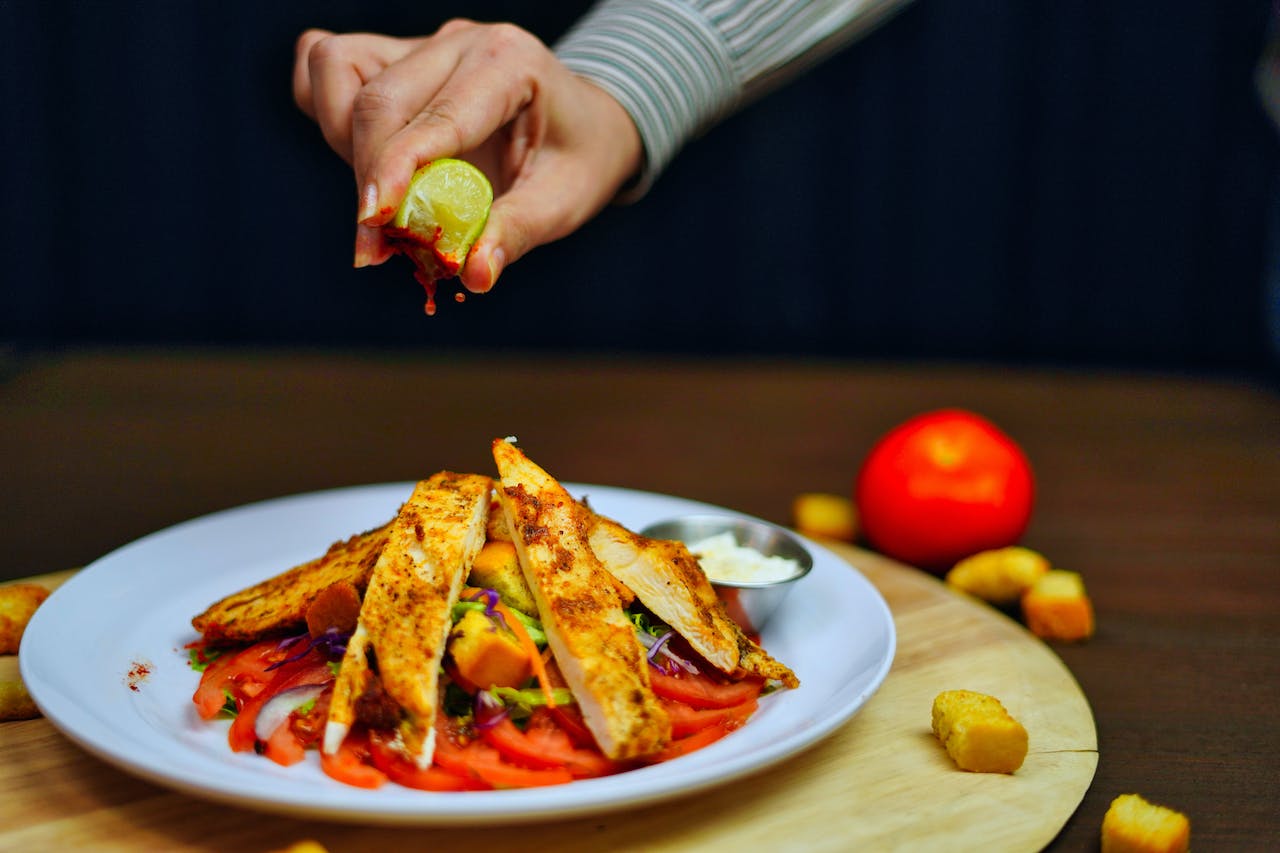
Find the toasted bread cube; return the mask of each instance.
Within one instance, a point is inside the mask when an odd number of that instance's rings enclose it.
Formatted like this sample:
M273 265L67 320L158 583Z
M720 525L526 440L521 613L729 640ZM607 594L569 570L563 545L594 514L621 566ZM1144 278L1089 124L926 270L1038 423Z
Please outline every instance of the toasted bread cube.
M857 532L857 513L851 499L840 495L825 493L802 493L794 499L792 508L793 522L798 531L806 535L849 542L854 542Z
M40 712L21 679L0 679L0 722L30 719L40 716Z
M538 615L537 606L520 567L514 544L510 541L499 541L491 540L486 542L473 562L468 580L468 586L494 589L504 603L528 615Z
M1189 849L1190 823L1185 815L1172 809L1150 803L1138 794L1125 794L1114 799L1103 819L1101 834L1101 853L1183 853Z
M448 648L458 674L476 688L487 689L495 686L518 688L532 676L532 665L519 642L509 630L499 627L481 611L473 610L464 614L452 628Z
M511 542L513 538L500 502L495 493L492 497L486 523L486 539L491 542L496 541Z
M932 711L932 729L958 767L966 771L990 773L1013 773L1023 764L1028 748L1028 736L1024 727L1008 713L1000 701L988 695L966 690L949 690L939 694L934 701Z
M1000 605L1016 603L1023 594L1041 576L1049 570L1049 562L1036 551L1020 546L1009 547L984 551L961 560L945 576L946 583L952 587L994 604Z
M1022 597L1023 617L1030 631L1040 638L1067 641L1080 641L1092 636L1095 626L1092 604L1086 593L1081 576L1074 572L1054 569L1041 576Z
M15 583L0 587L0 654L16 654L27 625L36 610L50 594L48 588L32 583Z
M287 847L279 849L274 853L328 853L327 849L317 841L308 839L295 842Z

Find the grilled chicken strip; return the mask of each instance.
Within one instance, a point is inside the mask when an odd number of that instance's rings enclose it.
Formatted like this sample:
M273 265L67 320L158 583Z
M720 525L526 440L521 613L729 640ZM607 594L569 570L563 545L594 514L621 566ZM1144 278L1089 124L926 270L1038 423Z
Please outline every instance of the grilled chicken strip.
M383 692L400 710L399 744L403 752L421 767L429 766L433 757L438 695L438 675L451 623L451 614L472 561L484 542L492 480L486 476L441 472L418 484L391 525L388 538L369 581L357 627L350 640L335 684L322 749L329 754L336 752L357 718L357 708L363 696Z
M501 480L500 496L524 574L535 599L554 657L602 753L613 759L630 759L659 751L671 737L671 722L651 689L645 651L635 636L635 628L624 612L615 586L587 542L587 513L560 484L506 439L493 442L493 451Z
M323 556L294 567L277 576L235 593L215 603L192 620L193 627L207 640L217 641L254 642L268 637L295 634L306 628L306 610L321 592L335 583L349 582L361 593L366 588L378 557L386 543L390 524L332 544Z
M589 542L605 569L625 584L652 613L676 631L709 663L724 673L737 678L752 677L778 681L791 688L798 687L799 681L791 670L773 658L749 638L729 615L697 560L682 542L653 539L636 534L611 519L592 513Z
M739 648L730 619L696 560L681 543L646 538L603 516L592 514L589 543L605 569L627 585L653 614L676 630L706 660L724 673L733 674L739 663Z

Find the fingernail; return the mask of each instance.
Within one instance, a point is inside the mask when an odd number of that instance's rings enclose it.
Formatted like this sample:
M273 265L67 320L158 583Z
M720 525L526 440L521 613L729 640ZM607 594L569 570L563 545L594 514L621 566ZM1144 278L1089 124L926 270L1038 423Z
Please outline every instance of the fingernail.
M370 237L367 227L362 225L358 225L356 233L353 268L362 268L368 266L372 263L372 249Z
M357 218L358 222L364 222L377 214L378 210L378 191L376 183L369 183L364 189L362 194Z
M492 288L502 271L505 263L505 252L500 246L490 251L488 264L489 274L489 280L488 287Z

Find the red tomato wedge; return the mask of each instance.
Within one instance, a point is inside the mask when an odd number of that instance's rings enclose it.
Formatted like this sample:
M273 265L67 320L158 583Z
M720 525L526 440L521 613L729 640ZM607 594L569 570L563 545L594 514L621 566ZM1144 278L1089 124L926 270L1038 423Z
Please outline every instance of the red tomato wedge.
M746 680L735 682L721 682L705 674L692 675L687 673L669 675L651 666L649 672L652 689L659 697L676 700L696 708L727 708L742 704L758 697L763 686L759 680Z
M663 704L671 721L673 738L682 738L713 726L719 726L729 731L740 728L758 708L757 698L753 697L741 704L724 708L715 708L699 709L675 700L663 700Z
M452 773L434 764L422 769L392 746L392 736L388 733L374 731L369 734L371 759L375 768L396 784L420 790L437 791L485 790L488 786L476 779L472 779Z
M258 713L270 698L285 690L306 685L320 685L332 682L334 677L323 655L315 649L302 658L284 664L270 673L271 677L265 688L242 704L236 718L229 729L228 738L233 751L242 752L254 749L257 741L254 729Z
M591 749L598 749L594 736L587 727L579 707L575 704L569 705L558 705L554 708L548 709L550 714L555 720L558 726L566 733L576 746Z
M200 683L193 696L199 715L206 720L214 719L219 713L227 700L226 690L243 695L243 688L247 683L264 684L272 678L266 668L282 657L278 652L277 641L270 640L257 643L237 653L226 652L209 664L202 674Z
M518 766L505 761L499 751L482 740L475 740L463 745L455 741L442 726L437 735L434 763L445 770L464 779L479 780L493 788L512 788L537 787L569 783L574 777L564 768L535 769Z
M698 750L720 739L729 733L729 730L721 726L710 726L687 736L673 740L660 752L648 758L649 763L659 763L686 755Z
M304 747L290 725L286 723L278 727L265 743L264 754L273 761L283 766L289 766L301 762L305 756Z
M332 778L340 782L357 787L372 789L380 788L388 779L387 775L373 765L372 760L369 739L365 731L357 729L348 734L337 751L332 755L321 752L321 766L324 772Z
M510 719L504 718L485 727L482 733L484 742L496 749L507 762L534 769L565 769L575 778L584 778L611 774L625 767L607 758L596 749L578 748L545 708L535 710L524 730L520 730Z

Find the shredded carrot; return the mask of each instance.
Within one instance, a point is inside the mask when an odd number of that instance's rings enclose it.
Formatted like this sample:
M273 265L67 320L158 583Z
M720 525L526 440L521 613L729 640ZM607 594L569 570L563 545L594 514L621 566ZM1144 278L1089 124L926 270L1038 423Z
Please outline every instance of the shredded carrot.
M528 657L545 699L549 708L555 708L556 704L548 674L542 657L538 650L536 645L521 622L509 608L503 602L498 602L493 608L502 615Z

